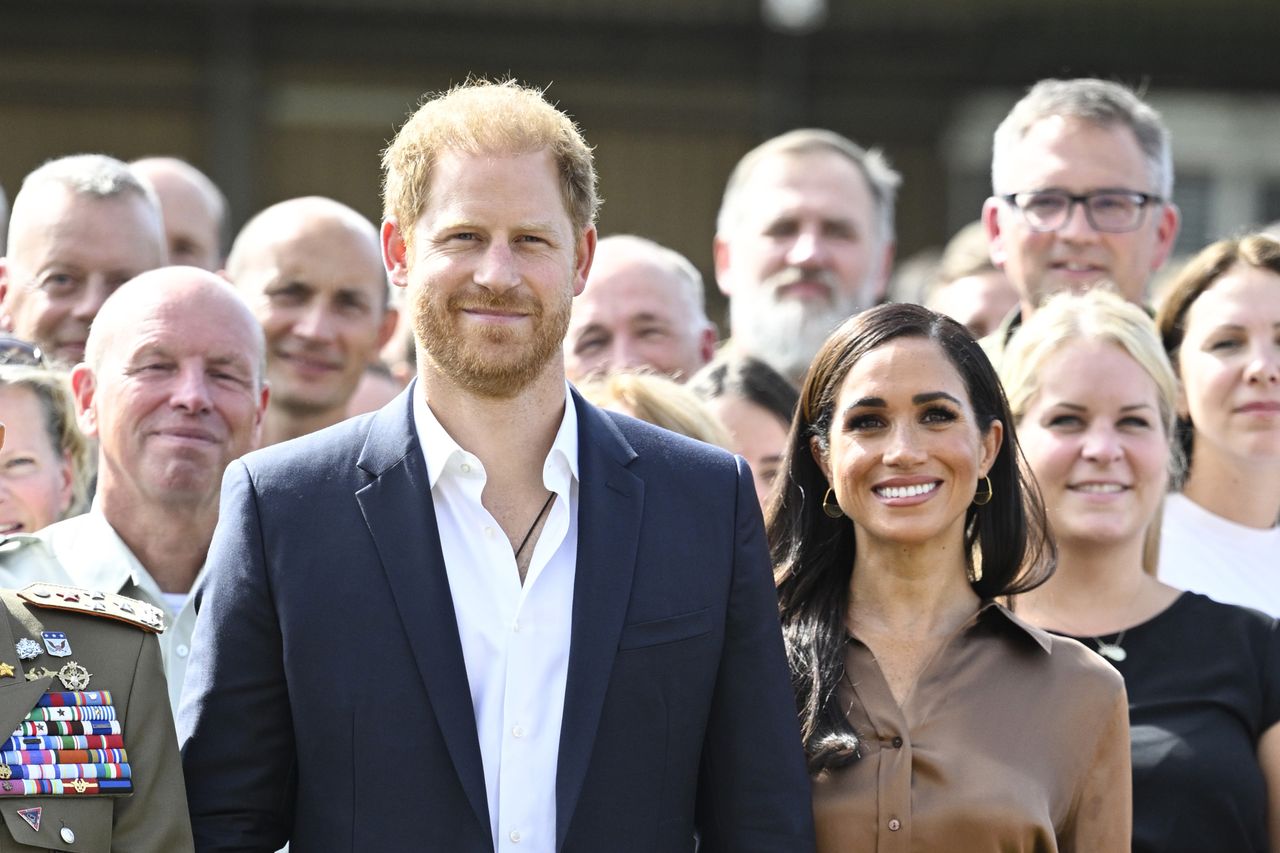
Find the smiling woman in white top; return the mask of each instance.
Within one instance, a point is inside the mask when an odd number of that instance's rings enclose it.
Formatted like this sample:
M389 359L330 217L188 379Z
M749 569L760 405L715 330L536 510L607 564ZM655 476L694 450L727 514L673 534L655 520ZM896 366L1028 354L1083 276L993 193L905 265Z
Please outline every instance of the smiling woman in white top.
M1250 606L1280 617L1280 410L1280 242L1261 234L1211 244L1192 260L1170 288L1157 317L1160 334L1181 381L1179 432L1190 465L1182 493L1168 497L1163 525L1159 574L1169 583L1207 594L1218 600Z

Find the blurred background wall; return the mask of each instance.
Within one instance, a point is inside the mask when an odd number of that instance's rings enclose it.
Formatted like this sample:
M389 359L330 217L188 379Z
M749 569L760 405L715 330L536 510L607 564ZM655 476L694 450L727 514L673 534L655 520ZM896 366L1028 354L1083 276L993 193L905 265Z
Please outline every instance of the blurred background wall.
M379 152L421 95L476 75L511 76L542 87L579 121L596 149L604 198L600 231L641 233L686 253L711 280L711 238L723 183L738 157L761 139L796 126L825 126L886 152L905 177L898 213L899 258L940 243L978 212L988 186L991 131L1013 102L1034 80L1048 76L1102 76L1142 88L1173 128L1178 200L1186 220L1179 248L1190 251L1221 235L1280 218L1280 25L1276 0L1063 0L426 0L63 0L0 0L0 183L12 197L23 175L51 156L101 150L124 158L173 153L209 172L230 196L235 228L264 205L301 194L328 194L379 220Z

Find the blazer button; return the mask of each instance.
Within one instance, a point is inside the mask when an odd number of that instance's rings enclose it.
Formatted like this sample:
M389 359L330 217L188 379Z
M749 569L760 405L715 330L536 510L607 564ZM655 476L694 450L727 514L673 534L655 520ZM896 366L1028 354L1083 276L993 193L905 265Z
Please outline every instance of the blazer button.
M900 736L896 736L891 740L892 746L896 749L903 747L903 740Z
M888 822L888 828L892 831L898 831L901 827L901 823L898 819L894 818Z

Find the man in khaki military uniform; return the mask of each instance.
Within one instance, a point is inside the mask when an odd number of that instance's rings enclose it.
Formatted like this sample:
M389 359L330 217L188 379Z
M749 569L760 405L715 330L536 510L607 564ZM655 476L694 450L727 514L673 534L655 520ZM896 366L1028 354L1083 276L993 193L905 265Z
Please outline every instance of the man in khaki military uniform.
M219 488L226 464L257 445L268 400L263 375L263 334L250 310L230 284L211 273L191 267L166 267L143 274L123 285L102 306L91 330L85 360L70 373L81 430L98 441L98 490L90 511L49 526L29 537L38 541L12 555L0 554L0 587L20 588L34 581L62 583L140 599L165 611L169 628L160 643L168 678L171 712L177 708L195 622L195 605L188 595L201 573L218 514Z
M0 590L0 736L6 739L0 747L0 851L63 850L180 853L193 850L183 777L156 634L164 628L159 609L121 596L47 584L34 584L20 591ZM0 553L33 547L27 543L0 538Z

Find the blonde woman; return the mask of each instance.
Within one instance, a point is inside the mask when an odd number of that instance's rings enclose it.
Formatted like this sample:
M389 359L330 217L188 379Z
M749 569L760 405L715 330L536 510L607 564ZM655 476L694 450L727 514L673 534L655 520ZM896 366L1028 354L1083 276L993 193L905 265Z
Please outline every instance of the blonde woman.
M1176 382L1152 321L1141 309L1108 292L1096 290L1083 295L1062 294L1044 306L1015 334L1002 362L1002 375L1026 458L1040 485L1059 550L1058 572L1045 585L1016 597L1017 613L1037 625L1080 640L1103 656L1124 676L1129 699L1134 803L1133 850L1139 853L1203 853L1207 851L1264 851L1280 845L1280 636L1274 618L1163 584L1150 570L1156 544L1151 536L1174 465L1173 430L1177 401Z
M87 442L76 425L73 406L64 374L38 366L3 364L0 368L0 416L8 425L8 443L0 452L0 535L30 534L84 509L90 468Z
M699 397L689 389L664 376L646 372L618 372L592 378L578 385L579 391L589 401L602 408L624 414L700 441L727 448L729 444L729 435Z

